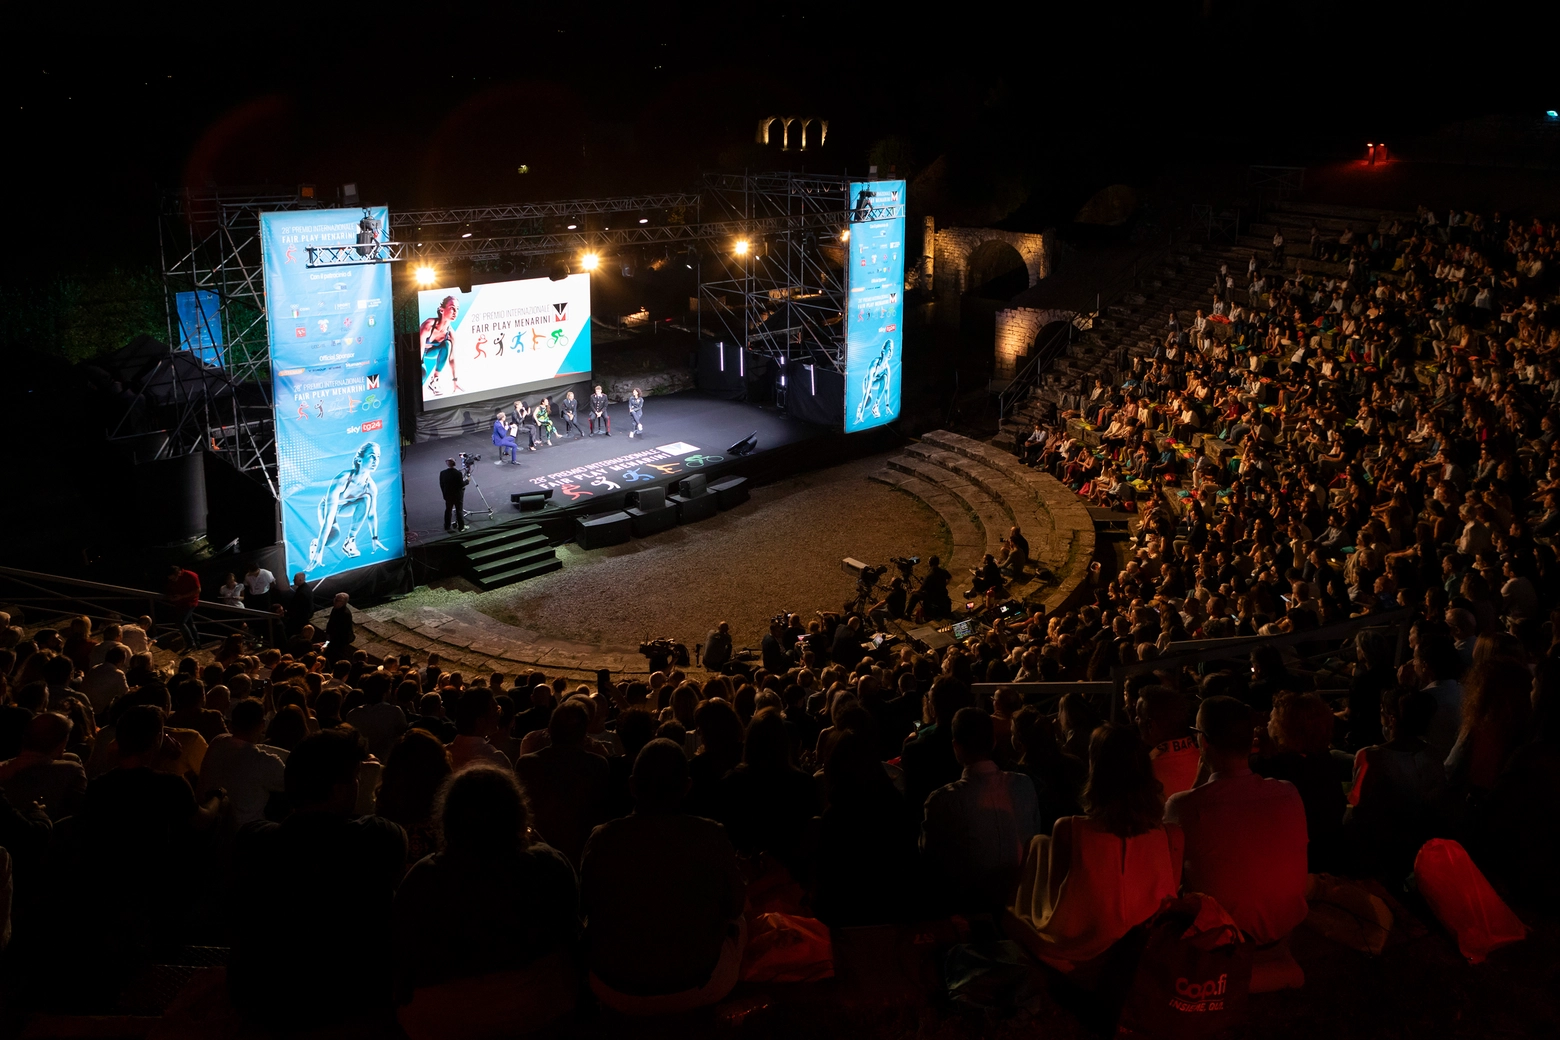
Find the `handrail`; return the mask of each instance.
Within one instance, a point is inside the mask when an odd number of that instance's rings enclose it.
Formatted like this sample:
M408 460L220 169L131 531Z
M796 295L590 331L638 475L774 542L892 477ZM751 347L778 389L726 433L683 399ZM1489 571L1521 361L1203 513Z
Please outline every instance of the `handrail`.
M167 607L171 601L167 595L151 591L8 567L0 567L0 606L10 604L42 612L46 617L87 616L95 622L115 622L144 613L156 619L160 607ZM198 630L214 628L223 633L240 632L251 626L263 626L265 642L276 646L280 619L276 614L202 599L196 606L192 620Z
M1177 669L1209 661L1241 656L1259 647L1268 646L1282 647L1294 644L1339 642L1366 628L1401 626L1399 643L1400 657L1408 626L1401 624L1413 616L1412 608L1403 607L1389 612L1361 615L1333 624L1306 631L1267 636L1234 637L1202 641L1185 641L1171 645L1190 647L1186 651L1111 667L1110 677L1120 691L1128 677L1145 672ZM1199 643L1209 644L1198 648Z

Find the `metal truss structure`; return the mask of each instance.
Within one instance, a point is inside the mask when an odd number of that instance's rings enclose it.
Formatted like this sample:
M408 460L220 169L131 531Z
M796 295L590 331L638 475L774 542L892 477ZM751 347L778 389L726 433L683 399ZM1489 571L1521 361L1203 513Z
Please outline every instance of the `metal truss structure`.
M802 358L844 369L843 233L848 221L845 177L782 174L709 175L697 191L507 205L390 211L389 240L367 248L355 242L307 249L309 267L326 267L402 261L464 264L506 260L574 260L584 253L683 243L700 254L699 305L701 332L706 313L714 315L710 331L775 359ZM160 238L170 346L163 383L174 382L175 417L168 422L168 457L205 447L276 491L274 437L259 223L261 212L325 207L330 203L277 189L186 191L168 198L161 215ZM176 294L200 290L216 295L216 313L203 316L224 341L204 366L183 349ZM715 256L714 279L703 278L704 254Z
M700 328L777 361L799 360L845 370L846 261L848 233L848 182L845 177L782 173L706 176L704 209L713 224L734 229L742 237L713 251L713 278L701 274L699 288Z
M165 393L173 398L174 415L168 425L168 441L161 454L172 458L204 447L220 454L241 471L251 473L276 493L274 423L271 407L259 218L262 211L316 208L317 200L265 189L183 193L167 198L158 224L170 350L166 365ZM210 328L221 333L222 345L213 350L207 365L181 349L184 340L176 305L179 292L214 293L217 313L202 315Z

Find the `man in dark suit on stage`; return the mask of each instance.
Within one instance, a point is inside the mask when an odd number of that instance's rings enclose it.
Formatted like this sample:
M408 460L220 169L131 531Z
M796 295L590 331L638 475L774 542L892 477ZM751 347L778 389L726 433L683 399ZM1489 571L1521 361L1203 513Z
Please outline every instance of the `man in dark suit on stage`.
M466 478L457 468L456 458L447 458L447 468L439 474L439 485L445 505L444 516L444 528L447 532L452 529L452 516L455 529L465 531L463 495L466 484Z

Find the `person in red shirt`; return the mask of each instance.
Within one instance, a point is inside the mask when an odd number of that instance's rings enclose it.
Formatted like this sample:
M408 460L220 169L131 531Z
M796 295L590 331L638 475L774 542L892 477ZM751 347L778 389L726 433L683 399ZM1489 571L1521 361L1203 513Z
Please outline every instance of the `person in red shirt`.
M200 600L201 584L199 577L195 572L173 565L169 571L165 591L174 615L176 625L185 641L185 652L191 652L200 646L200 637L193 621L193 614Z

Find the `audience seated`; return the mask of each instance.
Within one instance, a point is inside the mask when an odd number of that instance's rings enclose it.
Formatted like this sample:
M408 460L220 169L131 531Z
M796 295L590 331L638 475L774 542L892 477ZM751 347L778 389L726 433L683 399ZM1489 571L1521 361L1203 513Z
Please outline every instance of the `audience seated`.
M573 1007L575 991L571 973L580 927L577 884L572 866L558 850L531 838L526 803L512 772L479 762L447 778L439 794L435 816L439 850L412 866L394 896L395 980L403 1027L413 1036L508 1036L523 1022L527 1030L539 1028ZM456 908L478 906L481 912L459 912Z
M960 779L933 792L926 801L920 842L930 878L950 909L964 912L997 911L1009 904L1031 839L1042 829L1034 785L1026 775L1001 771L992 758L994 732L991 717L977 708L965 707L953 715L952 746L963 773Z
M688 1010L720 1001L736 984L747 933L742 914L746 884L739 869L735 850L720 824L684 813L681 806L691 787L687 759L679 745L658 738L645 745L636 758L631 783L636 806L633 814L597 826L585 848L581 866L581 906L588 925L586 937L590 987L604 1004L626 1014L654 1014Z
M1162 795L1165 799L1193 787L1197 780L1201 756L1188 724L1188 709L1184 698L1177 690L1154 684L1139 691L1135 707L1135 721L1144 742L1149 745L1154 774L1162 787Z
M1088 785L1083 796L1087 814L1058 819L1050 836L1037 835L1029 846L1007 929L1045 963L1067 974L1079 973L1086 982L1114 943L1157 912L1163 900L1179 892L1182 872L1183 836L1179 826L1163 823L1164 800L1145 745L1126 727L1108 725L1098 728L1091 739Z
M390 1013L393 988L392 901L405 869L406 835L399 825L377 816L357 816L358 769L367 752L359 734L339 728L310 735L291 752L285 770L286 793L295 811L279 824L261 820L240 831L233 853L237 874L232 894L234 936L228 978L232 1001L244 1016L269 1027L324 1026L380 1020ZM351 879L352 898L333 902L327 913L319 904L318 890L323 878Z
M1210 895L1230 914L1242 931L1261 947L1282 940L1306 917L1307 845L1305 809L1299 793L1292 784L1259 776L1250 769L1254 724L1251 709L1233 697L1212 697L1203 701L1197 716L1198 743L1210 773L1206 784L1173 796L1166 802L1165 822L1179 825L1185 833L1183 880L1186 889Z
M520 758L515 768L528 799L536 833L574 863L578 863L594 827L606 819L611 786L611 769L606 759L585 750L588 722L586 708L571 699L552 712L547 729L550 739L548 746Z

